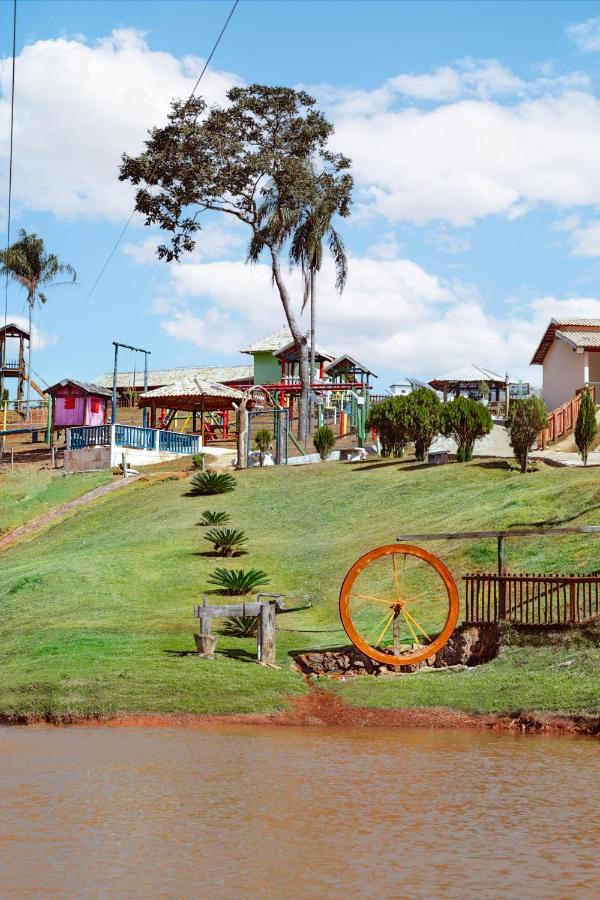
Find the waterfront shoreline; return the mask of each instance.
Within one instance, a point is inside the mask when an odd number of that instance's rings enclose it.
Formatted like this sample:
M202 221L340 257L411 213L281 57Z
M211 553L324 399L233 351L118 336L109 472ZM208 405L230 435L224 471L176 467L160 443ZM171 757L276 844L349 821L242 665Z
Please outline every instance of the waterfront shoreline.
M8 726L109 727L159 728L172 727L192 729L229 725L284 727L339 727L343 728L384 727L448 729L462 728L538 734L600 737L600 714L547 713L536 711L523 711L513 714L489 714L469 713L445 707L381 708L351 706L345 703L332 692L316 689L305 695L293 698L289 708L273 713L217 714L120 712L108 715L88 714L56 714L8 713L0 714L0 725Z

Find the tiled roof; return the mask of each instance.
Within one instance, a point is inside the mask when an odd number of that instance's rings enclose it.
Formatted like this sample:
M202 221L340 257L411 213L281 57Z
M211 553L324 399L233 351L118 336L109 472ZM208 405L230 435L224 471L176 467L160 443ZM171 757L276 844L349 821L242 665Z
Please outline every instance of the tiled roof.
M600 323L597 331L569 331L557 330L555 334L556 338L563 340L570 344L575 348L596 348L600 347Z
M274 353L293 343L292 335L288 327L284 327L278 331L271 334L251 344L245 349L239 352L250 354L257 352L269 352Z
M173 384L177 382L198 378L211 382L223 383L228 382L238 382L253 379L253 366L208 366L206 367L182 367L173 369L148 371L148 385L154 387ZM128 372L119 372L117 378L117 387L122 388L132 387L134 378L133 370ZM112 388L113 373L108 373L95 380L98 385ZM137 389L141 389L143 385L143 370L135 372L135 383Z
M91 395L106 396L111 397L111 391L106 388L96 383L89 383L83 382L73 379L66 378L55 384L47 388L47 393L52 393L60 388L68 386L70 384L78 387L86 393Z
M600 319L582 318L577 319L561 320L552 319L549 324L531 360L531 364L543 364L546 355L555 338L557 332L561 332L568 331L570 335L580 329L590 329L593 334L595 330L600 330Z

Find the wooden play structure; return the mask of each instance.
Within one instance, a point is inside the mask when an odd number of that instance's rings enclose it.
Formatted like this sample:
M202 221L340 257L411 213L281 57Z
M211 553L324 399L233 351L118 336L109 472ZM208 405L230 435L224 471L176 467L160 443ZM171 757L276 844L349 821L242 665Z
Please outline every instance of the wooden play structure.
M36 382L29 378L26 362L30 338L29 332L14 323L8 323L0 328L0 358L2 365L0 375L3 382L7 379L16 379L17 383L16 398L14 402L16 410L24 417L26 413L24 407L24 386L28 381L35 392L45 401L46 396L44 391Z
M195 638L199 652L211 658L214 652L215 638L211 631L211 621L215 619L249 617L258 619L257 642L257 658L260 663L267 666L274 666L276 654L276 615L283 614L310 608L312 598L308 595L302 598L306 601L304 605L290 607L285 605L285 594L257 593L255 600L231 604L209 605L206 597L203 597L203 604L194 606L194 616L200 620L199 634Z

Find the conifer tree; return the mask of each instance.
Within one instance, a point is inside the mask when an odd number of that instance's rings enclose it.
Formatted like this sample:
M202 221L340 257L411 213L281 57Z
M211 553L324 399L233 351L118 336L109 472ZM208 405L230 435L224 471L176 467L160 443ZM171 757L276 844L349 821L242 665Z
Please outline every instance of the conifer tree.
M586 465L589 451L591 445L597 432L596 412L595 405L588 388L585 388L582 395L580 407L575 429L575 440L585 466Z

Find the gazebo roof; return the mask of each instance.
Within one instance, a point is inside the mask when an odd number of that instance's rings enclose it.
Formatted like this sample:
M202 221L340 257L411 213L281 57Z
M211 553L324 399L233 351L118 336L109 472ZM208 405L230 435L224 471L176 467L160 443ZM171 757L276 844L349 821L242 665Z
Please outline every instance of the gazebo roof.
M141 394L138 399L138 406L143 407L154 405L162 405L173 409L188 410L203 410L208 412L217 410L232 409L234 404L245 396L242 392L218 383L195 378L180 381L176 383L164 386Z
M475 364L469 363L458 367L429 381L428 384L436 389L440 389L445 386L462 384L463 385L476 385L483 382L501 386L505 386L507 378Z

